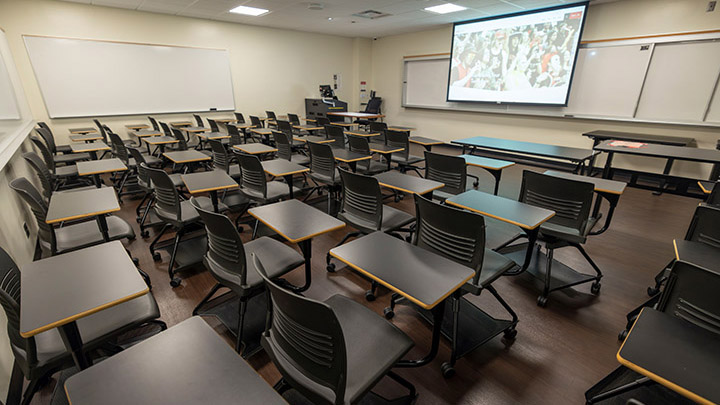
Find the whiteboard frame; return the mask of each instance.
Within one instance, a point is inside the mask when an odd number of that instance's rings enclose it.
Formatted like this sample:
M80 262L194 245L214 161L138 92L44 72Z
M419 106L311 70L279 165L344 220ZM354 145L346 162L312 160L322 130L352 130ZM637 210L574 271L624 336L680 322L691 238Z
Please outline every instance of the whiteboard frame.
M45 97L42 95L43 104L50 119L71 119L82 118L105 117L122 117L153 114L161 115L164 114L177 114L198 113L235 111L237 107L235 103L234 84L232 80L232 67L228 66L231 70L230 75L230 83L233 90L233 107L229 109L191 110L187 111L169 111L117 114L76 115L70 116L55 116L51 115ZM148 46L167 47L177 48L196 49L219 51L223 51L229 54L229 50L222 48L213 48L168 44L148 43L128 41L110 40L89 38L67 37L47 35L25 34L21 34L26 51L28 51L26 37L61 39L110 43ZM35 80L39 84L40 82L34 65L30 62Z

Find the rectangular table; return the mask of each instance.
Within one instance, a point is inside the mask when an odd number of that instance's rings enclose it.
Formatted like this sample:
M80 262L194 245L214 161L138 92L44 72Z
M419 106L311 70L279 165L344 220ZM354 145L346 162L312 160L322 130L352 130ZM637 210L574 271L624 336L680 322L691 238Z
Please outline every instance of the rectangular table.
M394 190L411 194L417 194L431 199L433 191L441 188L446 185L443 183L406 174L395 171L388 171L372 176L377 179L380 185Z
M160 131L152 129L142 129L132 132L131 133L131 134L139 138L151 137L156 136L160 136L164 134Z
M82 128L70 128L69 131L72 134L84 134L93 133L97 132L97 129L93 127L84 127Z
M265 144L270 144L270 135L272 135L273 131L272 129L268 128L253 128L249 130L251 131L249 132L262 136Z
M211 160L211 157L200 152L196 150L187 150L183 151L178 151L164 152L162 155L171 161L175 164L187 164L200 162L207 161Z
M409 136L409 142L417 144L422 146L428 151L432 151L432 146L444 144L444 142L431 138L424 137L420 136Z
M459 155L466 161L466 165L484 169L495 178L494 194L497 195L502 174L502 170L515 164L514 162L507 161L471 155ZM479 180L476 176L468 175L476 178L474 185L476 188L479 184Z
M278 149L261 143L249 143L238 145L233 145L232 148L233 148L247 154L258 155L263 154L274 153L278 151Z
M690 241L682 239L674 239L673 243L676 260L681 260L716 272L720 272L720 248L714 247L708 244L696 241Z
M128 129L135 131L143 129L149 128L149 125L145 124L128 124L124 126Z
M309 172L309 168L284 159L275 159L261 162L264 170L266 173L274 177L283 177L289 188L289 198L294 199L294 188L292 179L295 174L299 174Z
M518 141L487 137L471 137L452 141L451 143L463 146L463 154L466 154L468 148L471 148L471 154L476 149L490 151L504 158L510 159L515 158L521 158L533 161L540 161L545 162L549 159L568 162L574 165L574 172L581 173L585 167L585 163L599 153L593 150L553 145Z
M408 132L408 133L416 129L417 128L412 127L402 126L396 126L392 125L394 126L388 126L387 128L388 130L401 131Z
M21 265L21 287L22 305L20 309L20 335L29 338L47 330L58 328L66 348L71 353L78 368L82 371L91 364L82 351L82 340L76 322L79 319L147 294L149 289L120 241L114 241Z
M210 193L213 206L215 212L219 212L218 191L237 188L239 187L238 183L225 172L220 170L211 170L203 172L184 174L181 177L189 193L193 194L197 194L206 192Z
M711 181L698 181L698 186L700 187L704 194L711 194L714 188L715 184L715 182Z
M108 187L62 193L53 193L51 196L46 217L46 223L53 224L78 219L96 217L99 228L105 241L109 241L108 226L104 214L120 211L120 207L118 201L114 188Z
M112 149L108 145L101 141L94 141L96 142L82 143L73 143L69 145L73 153L89 153L92 160L97 160L97 151L108 151Z
M148 152L150 153L150 145L154 145L156 149L151 154L154 154L159 148L160 153L164 153L166 145L179 143L179 140L174 137L168 136L153 136L149 137L145 137L141 139L148 145Z
M230 404L275 405L286 404L282 397L269 385L197 315L182 322L69 378L65 383L65 391L69 401L74 405L174 404Z
M475 272L467 267L382 232L375 232L330 250L329 254L364 275L406 298L422 308L431 311L434 320L430 352L421 360L403 360L397 363L396 367L419 367L427 364L433 360L437 354L445 310L445 300L474 276Z
M356 165L358 161L367 160L372 158L372 156L350 151L346 149L334 148L332 150L335 160L346 163L354 173L356 170Z
M353 119L351 118L362 119L369 119L384 118L386 115L379 114L359 112L329 112L325 115L331 116L335 116Z
M320 143L332 143L336 140L332 139L326 137L320 136L307 135L309 136L294 136L293 138L294 140L307 143L307 142Z
M120 171L126 171L127 167L119 158L112 158L111 159L107 159L88 161L81 161L76 164L78 175L82 176L86 176L90 175L93 176L93 180L96 187L100 188L102 184L100 174L117 172Z
M311 134L315 131L324 129L323 127L315 125L293 125L292 128L303 131L302 130L309 132Z
M289 286L296 292L306 291L311 285L311 272L312 238L327 233L340 229L346 226L345 222L339 220L309 205L294 199L288 200L249 209L248 213L290 242L298 244L303 254L305 261L305 285L301 287ZM253 238L257 231L257 222L256 224Z
M103 139L101 135L99 134L83 134L79 135L70 135L70 140L74 142L90 142L94 141L101 140Z
M379 132L366 131L358 130L348 130L343 132L347 135L351 135L365 137L372 137L377 136L382 134Z
M174 127L181 127L192 126L193 124L192 122L188 121L173 121L175 122L170 122L169 124Z

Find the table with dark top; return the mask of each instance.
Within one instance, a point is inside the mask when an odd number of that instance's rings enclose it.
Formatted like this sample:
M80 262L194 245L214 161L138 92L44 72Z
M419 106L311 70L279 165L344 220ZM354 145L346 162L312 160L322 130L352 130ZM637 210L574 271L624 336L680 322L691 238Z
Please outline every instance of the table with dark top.
M409 142L417 144L423 146L427 151L431 151L433 146L440 145L444 144L444 142L436 139L419 136L409 136Z
M325 129L323 127L315 125L293 125L292 128L303 131L303 130L308 132L313 135L314 131Z
M412 127L402 126L389 125L387 128L387 129L397 131L401 131L408 132L408 133L416 129L417 128Z
M159 148L160 154L164 153L166 145L179 143L179 140L174 137L162 135L163 136L150 136L141 138L148 146L148 151L150 147L149 145L152 145L156 147L156 150L151 153L155 154Z
M57 327L66 347L72 354L77 367L82 370L91 365L82 350L82 340L75 322L79 319L147 294L149 290L121 242L115 241L32 262L21 266L21 290L22 302L20 317L20 335L27 338Z
M82 128L70 128L69 131L72 134L84 134L93 133L97 132L97 129L93 127L84 127Z
M294 196L293 175L309 172L309 168L284 159L272 159L274 160L262 161L263 170L268 174L275 177L283 177L289 188L289 198L293 200Z
M502 170L515 164L514 162L507 161L471 155L460 155L466 161L466 165L484 169L495 178L494 194L497 195L502 174ZM479 180L476 176L468 175L475 178L474 186L477 187Z
M652 308L644 308L638 318L617 354L618 363L698 403L707 404L720 403L720 385L716 382L720 374L720 339L719 335L669 314L660 312Z
M175 122L170 122L169 124L174 127L179 128L184 127L191 126L194 124L190 121L173 121Z
M101 135L99 134L82 134L80 135L70 135L70 140L74 142L84 142L88 143L89 142L101 140L103 139Z
M433 319L432 341L430 351L424 358L417 360L403 360L397 363L395 367L419 367L430 363L437 355L445 310L445 300L475 275L474 270L382 232L375 232L330 250L329 254L364 275L406 298L423 309L431 311Z
M357 130L347 130L343 132L347 135L352 135L366 137L372 137L377 136L382 134L380 132L376 132Z
M89 153L92 160L97 160L97 151L108 151L112 149L108 145L101 141L94 141L96 142L82 143L74 143L70 144L71 149L73 153Z
M173 164L177 164L181 165L181 171L185 172L194 170L194 163L200 163L210 161L211 157L197 150L187 150L183 151L177 151L165 152L161 155L173 162Z
M233 148L247 154L258 155L263 155L270 154L274 153L278 151L278 149L261 143L247 143L245 144L237 145L233 145L232 148Z
M156 136L160 136L164 134L160 131L152 129L142 129L132 132L131 133L131 134L139 138L151 137Z
M698 186L700 187L704 194L711 194L713 190L715 185L715 181L698 181Z
M220 170L212 170L203 172L184 174L181 177L189 193L193 194L197 194L206 192L210 193L213 206L215 212L219 212L219 208L218 191L232 189L239 187L238 183L225 172Z
M272 135L273 131L272 129L268 128L253 128L249 131L255 134L259 135L263 137L263 141L264 143L269 145L270 143L270 136Z
M445 184L443 183L394 171L388 171L372 176L377 179L380 185L401 192L412 194L417 194L431 199L433 191L442 188Z
M356 165L358 161L367 160L372 158L372 156L350 151L346 149L333 148L332 152L335 159L336 160L347 164L354 173L356 170Z
M66 221L95 217L101 232L105 241L109 241L108 226L106 221L105 214L120 211L120 207L118 201L114 188L108 187L68 192L66 193L53 193L51 196L46 217L46 223L50 224L54 224Z
M124 126L128 129L135 131L144 129L149 128L149 125L145 124L128 124Z
M249 209L248 213L288 241L299 245L305 260L305 285L301 287L292 287L293 291L300 292L307 290L311 283L311 270L312 238L345 227L345 223L311 206L294 199L275 203ZM257 230L257 222L256 224L254 234Z
M102 181L99 174L118 172L119 171L126 171L127 167L119 158L111 158L111 159L107 159L88 161L81 161L76 164L78 175L82 176L86 176L90 175L93 176L93 180L96 187L99 188L102 186Z
M375 143L370 143L369 146L370 152L379 154L386 160L387 164L387 171L391 170L391 157L392 153L396 153L404 151L406 149L403 147L396 147L383 144Z
M294 136L293 138L294 140L307 143L307 142L320 143L332 143L336 140L321 136L308 135L310 136Z
M384 118L386 115L379 114L359 112L328 112L327 115L330 116L336 116L340 117L354 119L352 118L359 119L367 119Z
M674 239L673 242L676 260L681 260L716 272L720 272L720 248L715 247L698 241L690 241L682 239Z

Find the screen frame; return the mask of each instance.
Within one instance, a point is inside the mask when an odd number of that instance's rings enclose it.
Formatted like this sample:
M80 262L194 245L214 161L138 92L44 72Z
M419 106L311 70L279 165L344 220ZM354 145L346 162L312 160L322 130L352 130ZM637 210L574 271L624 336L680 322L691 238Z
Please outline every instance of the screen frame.
M451 37L450 60L448 75L446 97L446 102L469 103L477 103L495 105L519 105L536 106L559 107L567 107L572 86L579 52L578 51L582 42L582 36L589 6L589 0L548 7L498 15L493 16L461 21L453 23L453 28ZM456 27L460 25L464 25L484 21L494 20L544 12L568 8L578 7L584 5L585 9L582 16L582 20L575 47L576 51L575 53L567 91L565 96L565 100L563 104L553 103L514 102L504 101L461 100L450 99L450 81L452 73L452 62Z

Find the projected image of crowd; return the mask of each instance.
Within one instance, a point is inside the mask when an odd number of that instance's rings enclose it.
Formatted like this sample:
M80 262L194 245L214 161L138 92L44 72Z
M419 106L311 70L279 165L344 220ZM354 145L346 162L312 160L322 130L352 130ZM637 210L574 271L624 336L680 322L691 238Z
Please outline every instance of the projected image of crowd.
M507 91L540 88L559 87L569 84L574 58L574 44L581 20L569 13L563 21L520 26L479 32L457 34L454 40L453 57L450 81L451 86L500 91Z

